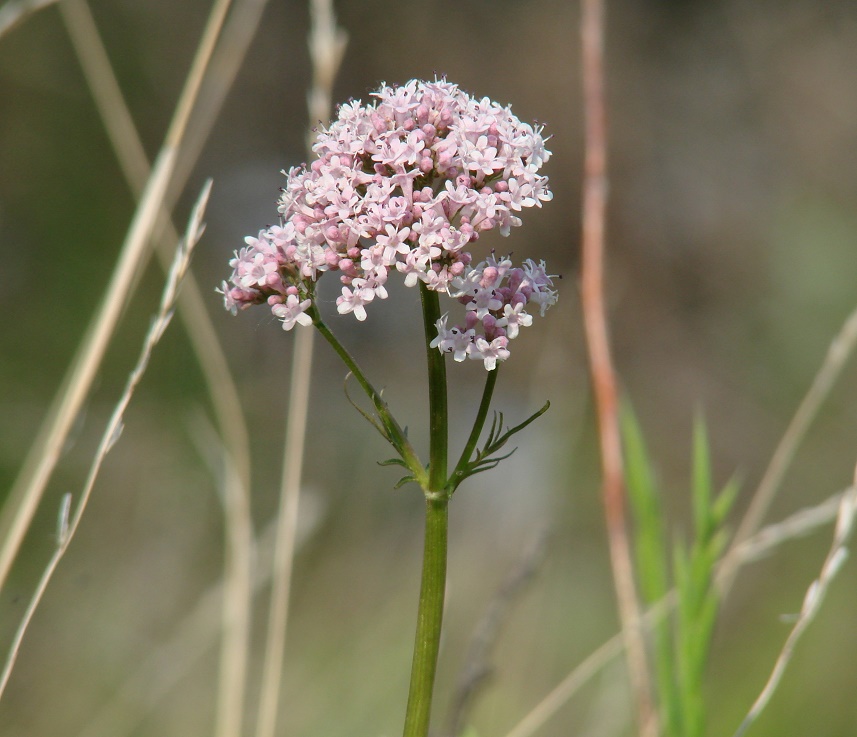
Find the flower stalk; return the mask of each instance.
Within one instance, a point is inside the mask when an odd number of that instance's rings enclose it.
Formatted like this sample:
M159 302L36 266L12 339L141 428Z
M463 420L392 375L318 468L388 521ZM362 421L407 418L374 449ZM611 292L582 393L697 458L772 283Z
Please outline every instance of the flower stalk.
M445 495L448 447L448 414L445 355L430 345L438 333L435 326L440 318L439 296L437 292L429 290L422 282L420 288L426 343L428 371L430 415L430 455L428 488L424 489L427 496Z
M521 122L508 106L472 97L444 79L429 82L413 80L402 86L382 86L368 105L356 100L339 107L337 121L318 131L313 149L318 158L312 164L290 169L278 206L281 221L248 238L230 262L232 274L219 290L231 312L266 303L285 330L313 325L337 353L371 401L372 412L351 403L395 449L397 456L380 464L401 466L407 471L396 487L412 481L422 489L426 511L424 554L410 687L404 730L405 737L427 737L440 640L446 578L449 500L464 478L496 466L508 454L496 455L509 439L545 412L548 404L519 425L504 429L503 415L496 412L483 446L477 448L490 408L499 364L510 357L509 343L533 323L532 309L543 315L558 299L544 261L525 260L519 267L493 251L477 262L468 248L485 232L496 229L504 236L521 224L520 212L551 200L547 178L538 172L550 156L540 127ZM315 282L326 272L337 274L342 287L336 302L337 313L365 321L369 304L387 298L387 278L399 274L408 288L419 284L427 358L430 444L428 465L422 462L381 395L323 321L316 300ZM473 427L453 471L449 476L446 353L456 362L481 361L488 375ZM459 319L440 309L440 295L445 295L463 315Z
M437 495L426 494L426 508L424 553L416 632L408 702L403 737L425 737L428 733L432 699L440 642L446 578L448 530L448 497L442 492Z
M430 459L427 486L423 487L426 503L424 550L418 613L409 693L403 737L424 737L428 732L434 683L439 650L446 580L448 533L448 504L450 495L447 489L448 415L445 355L430 345L436 334L435 325L440 318L438 294L420 285L427 357L430 413Z

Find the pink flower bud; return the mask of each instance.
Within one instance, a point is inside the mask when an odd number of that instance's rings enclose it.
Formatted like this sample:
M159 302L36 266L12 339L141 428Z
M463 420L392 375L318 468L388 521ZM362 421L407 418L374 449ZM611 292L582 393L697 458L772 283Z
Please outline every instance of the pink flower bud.
M479 283L481 287L486 288L486 289L494 285L498 277L498 270L494 267L489 266L484 269Z

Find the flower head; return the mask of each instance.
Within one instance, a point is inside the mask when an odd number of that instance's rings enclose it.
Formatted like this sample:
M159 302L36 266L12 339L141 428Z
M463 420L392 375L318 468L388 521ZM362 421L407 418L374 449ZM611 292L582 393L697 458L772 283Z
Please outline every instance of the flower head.
M313 322L307 311L314 297L314 283L324 271L338 272L343 286L336 309L364 321L371 301L388 297L384 284L391 273L402 272L407 287L422 282L427 288L450 296L465 305L465 323L448 329L444 321L432 346L454 355L455 360L481 359L489 371L509 355L507 343L533 322L525 307L533 301L541 314L557 300L544 265L529 261L519 268L492 255L475 266L468 248L483 232L497 228L504 236L521 223L518 213L552 198L546 178L537 172L550 157L541 129L522 122L509 109L486 98L478 100L443 79L430 82L412 80L401 87L382 85L368 105L356 100L340 106L337 119L319 131L313 149L318 158L310 164L290 169L278 205L282 222L244 240L246 244L230 262L232 277L220 289L227 309L235 312L250 305L267 302L286 330Z

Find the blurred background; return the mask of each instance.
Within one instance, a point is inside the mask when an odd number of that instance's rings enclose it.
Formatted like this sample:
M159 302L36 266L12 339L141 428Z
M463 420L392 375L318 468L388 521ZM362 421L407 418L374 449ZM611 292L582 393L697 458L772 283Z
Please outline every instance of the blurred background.
M843 1L615 0L608 3L607 67L610 113L609 291L612 338L623 389L633 402L657 463L674 534L686 535L691 423L698 409L708 420L718 483L741 478L736 523L835 333L857 302L857 3ZM468 640L510 570L545 532L548 551L532 583L512 608L492 659L496 671L469 717L481 736L503 735L618 626L600 505L597 451L579 308L579 209L582 150L577 3L542 0L397 3L369 0L337 5L338 19L350 38L333 99L364 98L379 85L444 74L474 95L511 103L520 119L544 122L554 156L546 166L555 200L524 216L524 227L479 243L540 260L561 276L559 304L519 338L500 378L494 404L515 424L550 399L550 412L518 438L519 451L497 470L466 482L453 501L448 604L437 689L437 726L442 727ZM192 660L175 645L183 621L223 573L223 509L207 459L213 442L210 403L182 324L174 320L131 404L123 437L106 461L82 526L34 618L0 709L0 735L12 737L210 735L217 681L216 641ZM0 39L0 245L4 266L0 407L0 494L11 487L109 278L134 208L58 10L48 6ZM293 737L397 734L403 717L419 579L423 505L415 486L391 491L398 475L375 464L391 453L343 397L344 367L319 341L313 375L300 548L296 563L279 734ZM238 383L252 435L254 523L261 535L276 510L293 337L264 310L226 314L213 287L229 275L227 260L245 237L275 220L280 172L305 160L308 12L303 2L270 3L243 67L174 211L181 228L205 178L214 178L205 234L192 263ZM764 684L810 581L816 576L831 539L826 527L743 569L719 619L709 677L710 734L731 734ZM91 7L150 160L159 148L210 6L204 2L92 0ZM857 721L857 570L852 560L842 571L769 707L753 735L853 735ZM146 270L0 599L0 640L4 653L52 549L61 495L79 492L101 432L131 368L164 282L155 263ZM401 288L362 325L349 318L330 321L422 447L426 419L417 291ZM850 365L826 403L768 516L772 522L851 484L857 452L857 368ZM594 679L538 733L546 737L629 734L630 710L621 660ZM474 364L450 366L454 449L469 429L485 374ZM264 588L257 597L248 706L255 708L268 595ZM133 681L152 652L161 664Z

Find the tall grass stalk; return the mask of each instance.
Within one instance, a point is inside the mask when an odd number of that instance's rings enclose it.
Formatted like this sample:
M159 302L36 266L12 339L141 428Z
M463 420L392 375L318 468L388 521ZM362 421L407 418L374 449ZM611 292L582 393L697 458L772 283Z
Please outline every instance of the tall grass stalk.
M132 396L144 374L153 351L171 321L180 283L189 265L191 254L203 231L202 217L211 187L210 179L206 184L193 210L184 239L179 245L173 265L169 272L159 309L145 337L140 355L104 431L78 501L71 513L71 495L64 495L60 511L57 535L57 545L38 583L13 639L0 679L0 699L3 694L12 672L22 642L33 616L56 569L64 555L79 526L104 460L120 436L123 428L123 416Z
M763 510L769 505L776 493L792 460L811 425L857 347L857 307L849 315L836 335L777 447L759 485L754 492L753 500L760 499L765 502L753 502L745 513L716 573L716 579L724 599L737 572L755 557L833 520L843 491L820 504L801 511L780 522L764 528L756 534ZM624 636L621 632L600 645L567 675L506 733L505 737L530 737L547 722L588 682L625 650ZM669 596L647 611L644 620L651 624L652 617L674 605L672 590ZM743 540L738 536L743 529Z
M857 510L857 487L852 487L843 495L839 507L832 544L823 564L818 578L813 581L806 593L797 620L786 641L776 661L767 683L734 734L734 737L742 737L769 703L792 657L796 644L819 610L824 597L830 585L847 557L846 544L852 530Z
M585 0L582 4L581 41L585 143L582 215L582 264L581 287L584 325L598 420L602 471L603 499L611 563L632 691L636 708L638 732L642 737L655 737L658 730L656 714L652 707L646 652L640 626L640 611L633 575L633 568L627 533L621 445L615 372L610 351L604 295L604 261L607 195L607 142L604 79L605 0Z
M315 335L313 330L300 330L296 337L292 362L278 514L277 535L272 566L272 584L256 728L256 737L272 737L275 733L283 670L289 610L289 603L300 498L300 488L308 413L313 353ZM332 87L348 41L345 32L337 28L331 0L311 0L309 46L313 77L308 97L309 127L330 117L332 110ZM310 153L313 136L309 133L307 146Z
M216 122L228 94L246 57L252 41L258 31L263 13L270 0L233 0L233 7L225 22L221 36L213 52L206 75L202 82L197 101L193 108L191 123L180 150L174 175L168 187L165 199L167 209L171 209L184 188L194 168Z
M249 501L250 479L249 439L237 391L223 351L204 304L200 290L192 274L188 274L178 304L178 312L195 353L212 402L226 453L223 472L225 500L226 571L223 604L223 630L216 735L226 737L239 731L242 719L250 635L251 603L250 565L253 533ZM122 170L134 195L140 197L150 170L146 155L86 0L62 0L59 8ZM163 265L167 254L164 247L175 232L168 210L163 208L155 232L166 231L166 237L158 239L157 253Z
M546 724L588 683L624 652L624 641L621 631L604 642L580 663L510 730L502 737L532 737ZM766 526L737 549L734 563L740 568L754 562L790 541L801 538L836 519L843 498L852 490L847 489L833 495L820 504L805 508L776 523ZM651 628L676 605L676 593L673 589L663 598L645 611L642 622L647 628Z
M109 342L131 293L131 286L149 255L149 243L187 126L190 112L231 0L217 0L209 17L174 115L120 252L120 256L100 305L81 343L38 435L30 450L0 515L0 590L5 583L10 569L32 520L72 425L88 394Z
M831 342L824 360L775 450L770 462L727 551L719 577L721 588L725 596L731 586L737 568L733 560L739 547L758 529L774 498L802 441L845 366L857 348L857 307L846 319L843 325Z
M246 54L250 41L255 33L267 0L238 0L226 21L221 38L214 51L192 115L192 124L186 134L179 152L179 158L165 198L161 222L156 225L155 233L163 227L166 236L158 241L158 252L162 265L169 265L169 247L178 237L168 215L174 203L176 192L182 190ZM85 0L63 0L60 7L65 24L121 168L132 191L138 199L142 193L150 168L142 143L120 89L88 6ZM209 316L201 290L193 274L189 272L179 298L178 310L207 387L225 448L245 486L250 489L250 459L248 431L235 384L219 339Z
M176 686L222 637L223 623L222 613L225 581L221 579L212 584L198 596L195 603L167 637L141 660L102 704L92 711L86 724L76 737L121 737L132 733L160 702L171 694ZM256 596L270 585L271 567L278 520L274 519L257 535L251 550L251 557L255 562L252 572L252 594ZM297 550L312 535L319 521L321 510L315 505L304 503L297 534ZM208 457L219 441L214 430L201 427L196 430L202 455ZM209 458L212 472L219 471L221 458Z

